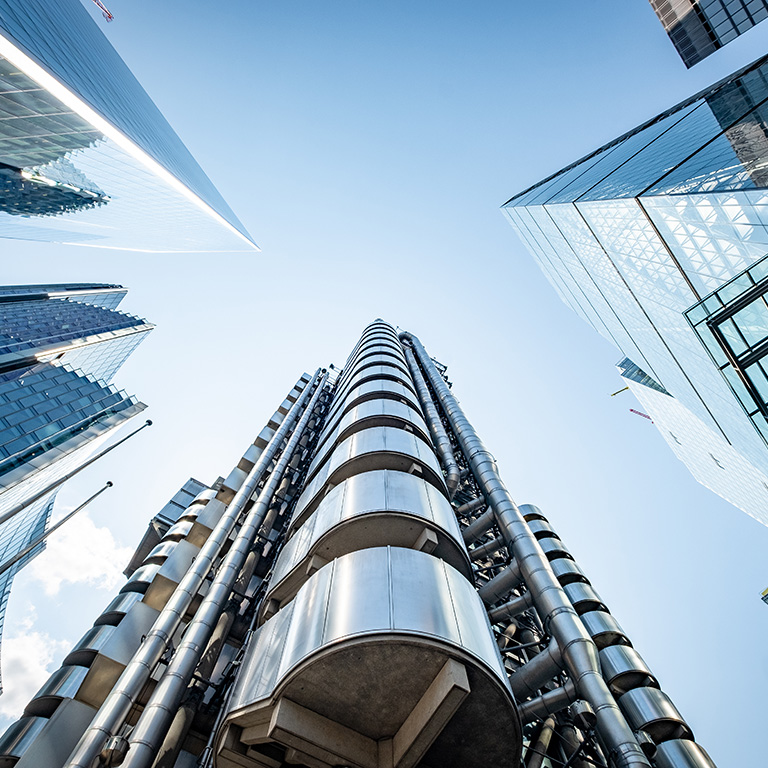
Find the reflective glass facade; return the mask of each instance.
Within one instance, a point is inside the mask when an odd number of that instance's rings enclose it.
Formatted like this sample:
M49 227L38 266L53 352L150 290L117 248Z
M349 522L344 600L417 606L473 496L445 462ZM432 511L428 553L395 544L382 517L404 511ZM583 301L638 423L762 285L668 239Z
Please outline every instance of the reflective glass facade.
M49 285L0 287L0 516L10 515L0 526L0 566L29 545L46 529L57 490L45 493L48 486L82 465L119 425L141 412L145 406L109 384L113 374L153 327L145 321L114 309L126 294L124 287L102 284ZM40 547L0 576L0 634L2 630L5 606L15 573L40 551ZM11 515L25 501L32 502Z
M620 367L635 392L648 393L646 407L658 425L672 417L661 414L674 411L675 429L660 429L674 450L706 485L768 524L768 424L762 392L768 393L768 370L761 365L762 344L768 332L761 289L768 240L768 56L760 60L598 150L508 201L503 211L564 301L627 357ZM683 433L718 445L704 457L679 449ZM729 445L728 469L713 476L710 454L723 456ZM747 466L760 482L743 484ZM654 383L639 381L637 371Z
M52 4L41 0L0 0L0 236L155 252L253 250L255 243L79 1L63 0Z
M651 4L669 36L687 67L692 66L768 17L768 2L764 0L650 0Z

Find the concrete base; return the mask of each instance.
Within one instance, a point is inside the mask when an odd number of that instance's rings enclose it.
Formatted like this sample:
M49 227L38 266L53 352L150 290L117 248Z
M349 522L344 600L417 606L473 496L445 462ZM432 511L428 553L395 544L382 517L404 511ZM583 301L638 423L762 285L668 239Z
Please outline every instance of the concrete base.
M491 673L469 657L459 658L424 638L389 637L351 640L317 655L298 667L272 697L235 712L225 722L217 749L216 768L259 768L274 765L277 753L283 762L315 768L413 768L417 766L477 768L519 764L522 743L520 724L511 696Z

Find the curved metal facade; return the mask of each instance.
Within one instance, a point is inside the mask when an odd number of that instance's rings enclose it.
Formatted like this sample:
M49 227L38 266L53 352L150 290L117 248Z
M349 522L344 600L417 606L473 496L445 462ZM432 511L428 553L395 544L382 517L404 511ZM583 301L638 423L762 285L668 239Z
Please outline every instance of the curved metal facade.
M132 768L339 768L491 767L714 768L689 727L551 525L536 507L515 505L499 478L495 464L456 402L438 368L416 338L377 320L366 329L335 382L324 371L301 379L228 476L192 499L158 540L143 542L130 579L27 707L24 717L0 739L0 767L90 768L98 761Z

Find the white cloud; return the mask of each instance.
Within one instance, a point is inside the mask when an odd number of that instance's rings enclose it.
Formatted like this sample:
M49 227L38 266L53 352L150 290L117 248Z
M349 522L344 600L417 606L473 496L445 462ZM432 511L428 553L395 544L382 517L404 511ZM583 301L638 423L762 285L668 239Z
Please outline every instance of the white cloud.
M0 699L0 727L4 728L19 717L27 703L48 678L58 664L54 664L54 660L71 647L71 640L56 640L49 635L32 629L36 621L35 613L31 610L18 625L13 633L7 632L3 640L2 653L3 684L4 692Z
M107 591L113 591L125 580L122 571L133 553L133 548L119 546L108 528L96 526L87 514L80 514L69 521L48 540L46 551L32 561L28 567L29 575L41 583L46 595L56 595L64 583L83 584Z

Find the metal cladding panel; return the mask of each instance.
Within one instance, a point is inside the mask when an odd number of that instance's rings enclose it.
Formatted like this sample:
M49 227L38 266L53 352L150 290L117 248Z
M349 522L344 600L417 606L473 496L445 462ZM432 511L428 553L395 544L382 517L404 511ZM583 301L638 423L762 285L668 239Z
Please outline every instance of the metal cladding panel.
M181 520L173 525L166 533L163 538L165 542L179 540L187 536L187 535L191 530L194 524L194 519L188 519Z
M413 463L427 467L435 481L442 483L442 472L432 448L422 440L409 432L389 427L377 427L361 431L343 441L319 467L313 462L309 470L309 475L315 474L297 501L294 519L300 519L301 514L315 498L322 489L344 465L351 461L368 459L371 465L360 469L362 471L383 468L374 464L391 461L394 456L405 461L412 459ZM337 482L346 478L340 477Z
M592 611L583 614L580 618L588 632L595 642L598 648L601 649L614 644L630 644L628 639L624 632L614 617L609 613L602 611Z
M357 433L341 443L339 447L328 457L328 466L330 475L342 464L351 459L364 454L381 453L397 453L412 457L416 460L423 462L439 474L440 469L433 451L429 445L416 436L405 431L390 427L373 427ZM309 473L313 472L314 467L310 466ZM320 457L321 462L325 457Z
M104 610L95 623L97 626L103 624L114 625L118 623L122 618L135 604L141 600L141 594L134 592L127 592L129 593L118 594L109 604Z
M381 355L399 360L405 365L405 357L402 348L399 344L391 343L386 343L379 340L374 340L360 346L353 358L346 366L353 365L359 361L370 356Z
M355 429L356 424L365 420L369 422L367 426L371 427L371 422L396 420L410 425L420 432L423 437L427 438L429 434L427 426L419 412L406 404L389 399L368 400L356 406L347 412L339 421L331 431L325 431L321 437L315 462L320 463L320 455L325 456L338 440L340 435L354 431L360 431L365 428L366 424L361 424Z
M119 623L109 635L99 650L100 654L123 665L128 662L143 638L151 627L157 616L157 611L143 602L136 601L127 611ZM112 606L118 601L113 601Z
M87 631L77 644L72 649L63 662L64 666L71 664L80 664L87 665L84 660L88 659L88 664L95 653L105 647L109 639L115 630L115 627L110 625L96 625Z
M405 378L409 376L407 364L400 359L393 356L387 355L375 354L358 358L344 374L342 378L345 381L340 381L340 389L347 386L346 378L351 381L355 376L374 368L376 373L389 373L388 369L392 368L396 375L401 375Z
M152 549L145 559L145 562L151 560L157 562L163 560L169 556L175 548L178 542L174 540L165 540ZM191 528L192 522L190 521L186 521L182 524Z
M601 649L599 653L601 668L604 677L611 687L614 694L619 695L626 692L634 687L645 686L658 687L658 682L649 668L638 652L631 646L615 645Z
M295 532L283 547L277 559L266 597L284 605L312 572L328 561L353 551L388 545L407 548L418 547L423 531L430 531L435 537L435 547L429 553L443 559L470 579L472 575L461 533L450 503L442 493L421 477L400 471L384 469L356 474L334 487L320 502L316 510L297 528L302 519L301 513L293 520Z
M35 741L49 722L47 717L22 717L10 726L0 739L0 759L7 765L12 765L16 759L22 756Z
M330 425L342 414L358 403L368 399L387 398L406 402L415 408L419 408L418 399L413 391L401 384L390 380L373 380L356 387L343 397L335 399L328 413L326 423Z
M160 569L160 564L155 563L153 564L143 565L134 572L126 583L121 589L121 593L130 592L139 592L144 593Z
M275 637L275 641L285 645L277 675L278 679L283 677L296 663L323 645L325 625L329 618L328 614L331 580L336 564L335 562L333 568L321 569L302 589L294 602L294 608L290 625L282 636Z
M407 367L402 349L399 344L386 343L378 339L361 345L347 362L339 381L348 378L363 365L372 365L374 360L379 360L383 364L399 364L407 370Z
M396 381L402 384L412 392L412 397L415 397L415 390L410 375L393 364L394 365L376 365L363 368L355 373L336 390L335 397L335 401L340 401L344 400L349 392L358 386L370 380L383 380Z
M74 698L88 672L88 667L70 665L61 667L53 673L32 699L25 710L25 714L49 716L58 701L65 698Z
M366 383L355 388L345 397L334 402L328 414L322 434L327 435L335 429L349 411L367 402L379 400L387 400L404 404L416 412L421 413L416 396L405 387L395 382L389 381L376 381Z
M681 736L692 738L690 729L675 706L666 694L657 688L647 687L641 687L630 691L621 696L618 701L629 722L634 728L648 731L655 741L662 741L667 739Z
M694 742L686 739L666 741L658 746L654 761L657 768L716 768L715 764L701 746Z
M451 579L447 573L441 573L442 568L419 567L409 570L411 550L389 548L391 572L398 575L392 579L392 594L391 598L392 626L446 639L457 645L462 645L462 634L452 600Z
M346 639L369 636L378 643L389 635L419 637L461 649L484 665L508 690L508 682L482 602L474 589L464 577L442 561L417 551L385 547L349 553L314 574L298 593L294 601L268 621L256 632L246 654L230 705L230 713L268 696L307 657Z
M73 699L64 699L50 718L42 721L45 725L41 728L37 723L28 735L36 737L24 739L24 742L17 745L17 754L22 755L16 766L20 768L46 768L63 765L67 757L94 714L93 708ZM0 745L0 755L8 754Z
M328 569L328 579L331 586L325 617L324 638L325 643L361 633L387 631L391 623L398 624L397 616L391 617L394 600L390 592L390 581L387 577L387 550L368 550L335 560L333 570Z

